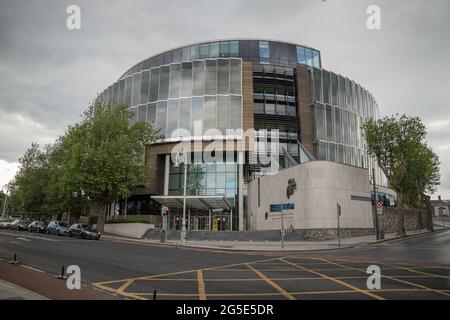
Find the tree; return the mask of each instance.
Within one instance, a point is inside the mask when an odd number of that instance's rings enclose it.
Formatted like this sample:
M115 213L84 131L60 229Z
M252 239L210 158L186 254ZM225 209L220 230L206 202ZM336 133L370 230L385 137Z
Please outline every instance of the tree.
M129 195L129 191L139 185L143 184L149 177L149 167L144 164L145 147L156 140L157 132L149 124L142 122L134 123L131 119L134 114L125 105L105 105L98 103L90 106L84 114L82 122L72 127L62 142L63 149L66 154L66 165L63 174L63 180L72 182L72 187L70 191L82 193L92 201L103 207L97 223L98 229L102 232L109 204L116 200Z
M397 194L396 208L398 209L398 216L396 229L397 235L402 236L406 235L404 224L404 207L413 206L417 201L418 196L423 198L426 192L430 192L438 182L439 178L439 162L436 157L431 155L432 151L428 148L424 142L426 135L426 130L421 120L417 117L403 115L386 117L377 121L370 119L363 124L363 128L367 144L367 149L370 155L375 157L378 164L385 174L391 188L395 190Z

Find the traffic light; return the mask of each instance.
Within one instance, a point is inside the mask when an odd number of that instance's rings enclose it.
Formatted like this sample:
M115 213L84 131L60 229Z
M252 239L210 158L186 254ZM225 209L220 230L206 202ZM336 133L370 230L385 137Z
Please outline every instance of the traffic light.
M341 205L337 204L337 208L338 216L340 216L342 212L341 209Z

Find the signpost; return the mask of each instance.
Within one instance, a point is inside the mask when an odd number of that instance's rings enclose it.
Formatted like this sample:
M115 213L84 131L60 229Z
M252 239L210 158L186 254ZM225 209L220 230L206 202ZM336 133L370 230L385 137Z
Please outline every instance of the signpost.
M384 239L384 230L383 211L383 206L382 202L377 202L376 205L377 214L379 223L379 228L378 226L379 232L378 238L380 239Z
M338 202L337 205L337 232L338 240L338 244L339 248L341 246L340 235L340 216L342 212L341 211L341 207Z
M280 227L281 241L281 247L284 248L284 240L286 232L285 228L284 227L284 214L283 210L293 210L295 207L294 203L286 203L284 204L271 204L270 207L270 212L280 212L281 216L280 217L281 229Z

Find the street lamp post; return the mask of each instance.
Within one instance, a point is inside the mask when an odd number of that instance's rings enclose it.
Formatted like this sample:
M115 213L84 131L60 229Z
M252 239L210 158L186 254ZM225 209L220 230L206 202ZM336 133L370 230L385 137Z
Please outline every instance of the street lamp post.
M177 162L178 163L174 164L178 166L181 163L183 163L184 169L184 173L183 192L183 215L182 219L181 236L181 240L183 247L186 243L186 200L187 178L187 154L183 151L177 154Z
M5 218L6 214L6 208L7 198L8 196L6 191L3 205L2 217Z

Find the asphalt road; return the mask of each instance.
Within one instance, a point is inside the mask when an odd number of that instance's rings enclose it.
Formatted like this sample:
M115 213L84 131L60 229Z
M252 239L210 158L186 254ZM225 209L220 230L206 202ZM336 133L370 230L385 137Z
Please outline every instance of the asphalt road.
M153 290L157 290L158 299L400 299L450 299L450 231L442 232L407 240L381 243L375 245L338 250L303 253L262 253L224 252L211 250L165 247L156 245L114 240L93 241L22 232L0 230L0 258L10 260L15 253L20 263L52 274L58 273L62 265L78 265L81 269L83 282L99 289L133 299L147 299L152 297ZM366 284L368 275L366 271L367 267L375 264L381 268L381 289L368 290Z

